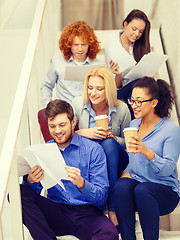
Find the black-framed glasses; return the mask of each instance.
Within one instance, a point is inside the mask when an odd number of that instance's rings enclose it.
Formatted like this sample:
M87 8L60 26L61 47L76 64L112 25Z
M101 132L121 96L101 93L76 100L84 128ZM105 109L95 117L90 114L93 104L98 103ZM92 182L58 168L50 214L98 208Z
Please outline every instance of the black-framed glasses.
M130 104L132 106L135 102L135 104L137 107L141 107L143 102L148 102L153 100L153 97L152 99L144 100L143 101L139 100L128 99L129 106Z

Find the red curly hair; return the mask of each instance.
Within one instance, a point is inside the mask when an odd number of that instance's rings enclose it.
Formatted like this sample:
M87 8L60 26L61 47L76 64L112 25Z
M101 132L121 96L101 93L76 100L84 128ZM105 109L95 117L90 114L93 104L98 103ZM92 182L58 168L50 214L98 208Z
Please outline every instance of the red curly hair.
M90 59L94 59L101 49L97 38L94 32L94 29L89 26L85 21L77 21L65 27L62 31L59 41L59 47L62 52L64 55L65 60L69 60L72 54L71 49L72 44L75 36L77 36L84 42L88 42L89 46L88 50L87 55Z

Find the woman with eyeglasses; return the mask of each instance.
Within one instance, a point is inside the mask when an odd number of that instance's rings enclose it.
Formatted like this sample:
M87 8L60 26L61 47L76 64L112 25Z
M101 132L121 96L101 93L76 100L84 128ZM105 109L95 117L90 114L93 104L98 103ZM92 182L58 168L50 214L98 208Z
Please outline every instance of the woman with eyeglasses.
M138 9L134 9L126 17L123 22L123 30L118 33L118 36L113 32L109 35L106 41L105 54L105 59L107 65L115 75L115 81L118 89L117 94L117 98L122 100L127 103L127 99L131 96L132 91L132 87L136 80L130 82L129 79L125 79L123 71L127 68L139 62L142 57L150 52L150 42L149 38L150 32L150 22L148 18L144 12Z
M127 153L125 150L125 144L123 132L123 129L129 126L131 120L129 111L127 105L123 102L117 99L117 94L116 87L113 76L112 72L108 68L104 67L96 67L91 70L87 75L84 84L84 89L83 98L82 96L74 98L72 102L72 107L73 105L75 115L79 128L76 133L82 136L90 139L99 143L103 148L106 155L109 180L110 187L108 196L107 205L108 214L111 221L116 225L118 224L115 214L114 207L114 200L113 196L114 190L114 186L116 182L119 178L129 162L129 158ZM107 115L109 124L109 131L102 127L97 127L95 121L95 117L100 115Z
M130 126L138 128L138 137L132 137L128 144L129 147L133 147L133 151L129 153L129 164L116 184L114 190L115 210L119 225L118 229L121 234L122 240L135 240L135 212L138 212L139 217L144 239L147 240L159 240L159 216L166 215L172 212L178 204L180 195L179 190L179 185L177 169L177 163L180 153L180 128L175 124L169 120L170 114L174 101L173 95L170 86L163 80L158 79L157 81L152 78L144 77L134 84L131 98L129 102L134 112L135 119L131 122Z

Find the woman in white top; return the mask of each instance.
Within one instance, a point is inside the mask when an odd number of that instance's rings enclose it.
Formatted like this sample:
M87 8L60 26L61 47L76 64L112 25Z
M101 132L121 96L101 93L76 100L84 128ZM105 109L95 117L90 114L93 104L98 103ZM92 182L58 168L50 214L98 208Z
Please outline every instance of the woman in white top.
M126 79L122 76L124 75L123 71L129 67L140 61L144 54L150 53L150 43L149 39L150 27L150 23L145 13L137 9L133 9L128 15L123 22L124 31L121 31L116 37L115 33L111 33L108 37L106 42L105 55L107 65L115 75L115 79L117 88L119 88L117 95L118 99L123 99L127 104L127 100L131 95L132 91L132 87L136 80L132 81L133 82L128 83L128 79Z

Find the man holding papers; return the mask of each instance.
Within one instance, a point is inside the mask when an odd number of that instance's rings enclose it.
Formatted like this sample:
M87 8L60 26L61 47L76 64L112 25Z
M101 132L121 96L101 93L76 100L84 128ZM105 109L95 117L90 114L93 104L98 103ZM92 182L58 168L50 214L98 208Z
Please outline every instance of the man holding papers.
M62 31L59 41L59 47L62 54L58 56L53 57L50 62L50 67L41 88L41 104L45 107L52 98L52 93L56 84L56 98L58 99L65 100L70 103L75 96L81 95L83 88L83 84L81 80L81 82L71 81L64 81L64 77L66 66L81 66L92 65L97 66L95 65L101 62L96 59L96 57L100 50L100 46L97 38L95 34L93 29L83 21L77 21L65 27Z
M107 173L106 158L102 148L100 145L90 140L77 135L74 131L75 120L73 110L70 104L62 100L54 100L49 103L46 108L45 113L48 123L49 130L53 140L49 141L50 143L55 142L58 146L65 161L67 174L69 180L62 180L66 190L63 190L58 184L48 189L47 198L40 195L42 188L40 181L43 179L44 172L40 166L35 166L30 169L28 175L25 175L21 187L23 222L27 227L34 240L44 239L43 240L57 239L56 236L67 235L73 235L82 240L114 240L119 239L117 230L111 221L104 215L102 210L104 209L107 198L109 186Z

